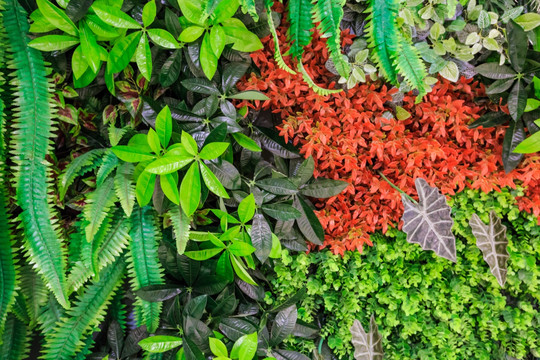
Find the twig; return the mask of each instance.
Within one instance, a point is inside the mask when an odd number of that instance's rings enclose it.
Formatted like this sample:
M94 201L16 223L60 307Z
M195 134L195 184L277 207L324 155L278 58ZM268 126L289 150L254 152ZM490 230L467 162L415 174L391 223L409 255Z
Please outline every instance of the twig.
M416 204L418 204L418 202L398 187L391 182L381 171L377 170L378 174L393 188L399 192L404 195L411 201Z

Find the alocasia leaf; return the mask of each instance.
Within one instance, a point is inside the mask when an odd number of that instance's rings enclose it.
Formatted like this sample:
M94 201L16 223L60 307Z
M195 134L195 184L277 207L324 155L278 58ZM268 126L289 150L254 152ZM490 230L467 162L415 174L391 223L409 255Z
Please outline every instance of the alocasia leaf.
M375 321L374 315L372 315L370 321L370 332L366 333L359 320L355 320L350 330L352 337L352 342L355 349L354 356L355 360L382 360L384 356L382 345L382 338L378 331L378 327Z
M489 224L485 225L477 214L473 214L469 222L473 234L476 238L478 248L482 251L484 259L489 265L492 273L503 288L506 281L507 269L507 261L509 257L507 249L508 241L506 237L506 228L502 223L500 218L498 218L495 211L490 212Z
M420 244L424 250L432 250L439 256L455 262L456 258L455 236L451 232L453 221L450 215L452 209L447 205L445 196L441 194L437 188L429 186L425 179L417 178L415 183L419 198L419 203L414 203L402 194L402 201L405 209L402 217L403 223L403 230L407 235L407 242Z

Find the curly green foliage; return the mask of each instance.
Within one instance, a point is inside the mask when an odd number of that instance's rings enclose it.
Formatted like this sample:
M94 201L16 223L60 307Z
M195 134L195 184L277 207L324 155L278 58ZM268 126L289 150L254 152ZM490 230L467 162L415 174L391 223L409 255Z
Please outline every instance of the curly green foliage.
M385 359L479 359L483 360L506 359L505 353L518 359L540 357L540 229L533 215L518 212L514 198L523 192L505 190L488 194L466 190L451 200L455 222L453 230L457 237L457 263L453 264L406 242L406 234L393 229L384 236L377 234L373 247L365 250L364 254L349 251L343 258L328 251L292 256L285 254L275 268L277 275L272 281L278 297L268 301L279 301L305 288L308 294L299 306L299 318L305 321L324 319L321 334L341 359L352 359L353 352L349 330L355 318L367 324L371 314L375 314L382 335ZM491 210L495 210L508 228L509 249L508 278L504 290L498 285L476 244L467 221L475 212L486 222ZM293 340L290 346L308 351L317 345L306 341Z
M162 269L158 257L158 245L159 237L155 222L154 212L152 208L148 206L143 208L137 206L133 211L131 218L131 228L130 235L132 240L130 244L129 271L133 281L132 287L134 291L146 286L163 284L162 273ZM146 325L149 332L155 332L159 324L159 319L161 311L161 303L157 302L149 302L141 299L137 299L137 315L138 325Z
M394 63L395 56L398 56L399 48L398 44L399 32L396 21L398 15L399 5L399 0L370 0L368 22L367 27L368 44L372 49L372 57L384 77L393 84L397 85L397 72Z
M67 291L65 276L65 253L55 227L52 223L53 215L48 202L48 186L49 180L47 164L45 158L50 148L49 141L51 135L52 117L50 86L46 76L46 70L41 53L37 50L28 47L28 25L26 13L16 0L9 0L3 12L4 24L8 37L12 58L10 66L14 69L12 84L17 89L14 108L12 139L12 151L16 165L15 169L17 202L22 209L20 219L25 232L26 246L31 261L35 263L40 274L63 306L68 307Z
M395 65L397 70L404 78L408 85L415 89L419 89L419 94L417 99L421 99L427 92L426 86L424 83L424 79L427 75L425 64L420 58L418 50L414 47L410 41L400 34L399 37L399 54L395 56Z
M289 54L294 58L299 59L304 51L304 47L310 43L312 38L313 19L312 18L313 5L311 0L291 0L288 2L289 20L290 25L288 31L288 35L290 43L290 47ZM268 17L272 17L270 13Z
M85 343L81 340L87 335L91 334L97 325L103 321L107 307L113 296L117 288L121 285L126 267L124 256L119 256L116 261L102 270L98 281L93 283L87 287L74 306L66 312L65 316L62 317L54 329L45 339L45 349L43 357L44 360L68 360L73 359L76 353L85 347Z
M349 76L350 68L349 64L341 51L341 33L340 26L343 15L343 6L345 5L344 1L338 0L317 0L314 7L314 18L315 22L318 22L318 28L322 35L326 40L327 46L336 69L340 75L346 78Z
M0 351L0 360L19 360L26 359L29 348L29 344L28 340L30 339L28 327L24 322L16 318L14 315L10 314L7 318L5 323L4 330L1 340Z

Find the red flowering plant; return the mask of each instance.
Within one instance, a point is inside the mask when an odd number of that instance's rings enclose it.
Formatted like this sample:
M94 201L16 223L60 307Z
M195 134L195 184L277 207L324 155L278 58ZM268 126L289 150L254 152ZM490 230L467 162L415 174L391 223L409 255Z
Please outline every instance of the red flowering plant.
M298 76L280 69L272 57L274 47L272 38L263 39L266 48L250 55L260 70L260 75L253 74L238 85L241 90L261 90L271 99L259 103L259 109L270 109L282 121L278 128L285 141L298 146L305 157L313 156L315 163L315 176L348 181L350 185L343 193L328 199L315 201L318 210L317 214L326 232L324 247L330 247L333 252L343 254L345 250L362 250L364 244L372 245L369 235L379 229L385 233L389 226L398 225L403 210L400 193L391 187L390 182L412 196L415 192L414 180L419 177L440 188L443 194L450 196L467 187L487 192L507 187L524 186L526 195L518 199L519 209L533 212L540 220L540 157L536 155L527 156L518 168L508 174L504 172L501 156L505 127L485 129L481 127L471 129L467 126L487 111L507 110L486 100L483 85L471 79L461 78L454 84L442 78L418 105L413 94L406 94L400 103L392 99L397 92L380 81L362 84L348 90L326 96L319 96ZM336 78L324 66L328 56L323 40L316 34L304 57L305 69L318 84L326 84L330 88L335 87ZM342 38L343 46L351 44L353 36L344 31ZM400 121L394 116L396 105L400 105L403 115ZM278 34L281 43L285 43L285 29L280 27Z

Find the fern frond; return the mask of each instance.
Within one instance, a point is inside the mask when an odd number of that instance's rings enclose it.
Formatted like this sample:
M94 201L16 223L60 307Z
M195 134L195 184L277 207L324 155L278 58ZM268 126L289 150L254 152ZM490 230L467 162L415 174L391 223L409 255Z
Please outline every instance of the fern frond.
M114 192L114 181L113 177L109 177L104 181L102 185L97 188L87 196L87 202L83 210L84 218L89 222L85 228L86 240L91 243L94 236L95 236L108 212L116 200L116 196Z
M91 242L86 241L82 242L81 247L81 259L87 268L91 269L92 274L99 277L98 260L98 251L101 245L108 233L110 228L113 215L108 213L95 235L92 237ZM68 277L68 285L69 283L69 275Z
M23 294L19 291L18 291L15 297L15 299L12 305L11 306L10 313L14 314L17 318L26 324L30 324L31 320L28 314L28 306L26 300L26 299Z
M288 34L290 45L289 54L294 58L299 60L304 51L304 47L310 43L312 38L311 30L314 28L312 16L313 6L311 0L290 0L288 4L289 14L289 21L290 25L288 30Z
M298 64L299 69L305 82L311 87L314 92L322 96L326 96L332 94L337 93L342 91L342 89L326 89L321 87L316 84L307 72L303 66L301 59L299 59Z
M109 149L107 149L102 161L101 165L96 175L96 186L99 187L108 176L112 173L119 163L119 160L115 154Z
M399 73L399 74L403 76L407 84L411 87L420 90L417 99L420 99L427 93L424 79L427 75L425 64L421 59L418 50L406 39L400 34L399 37L399 55L395 57L395 66Z
M100 161L106 149L93 149L79 156L71 161L64 171L61 176L61 180L58 186L60 199L61 200L63 199L67 191L68 187L72 184L76 177L81 176L90 171L96 168L100 165Z
M173 228L173 232L176 239L176 245L178 254L183 254L185 250L187 243L189 240L190 230L191 218L184 213L180 206L175 205L169 210L169 214Z
M77 220L72 226L73 232L69 235L68 244L68 258L69 262L68 265L68 270L71 270L77 262L81 261L82 251L82 245L86 240L84 232L86 222L82 213L79 213Z
M287 65L284 60L281 51L280 52L279 39L276 30L272 15L272 11L271 9L274 3L273 0L265 0L265 4L267 13L267 19L268 25L272 35L274 43L274 58L278 66L283 70L294 75L297 73Z
M84 346L83 337L92 332L97 325L103 321L107 307L115 291L121 284L125 272L126 264L124 256L120 256L114 263L110 264L100 272L99 281L93 283L88 286L85 291L78 299L75 304L58 323L53 332L46 340L44 345L45 349L43 357L44 360L71 360L80 349Z
M116 260L123 252L127 247L130 240L129 234L130 226L130 221L118 211L117 211L112 220L110 226L106 235L102 241L97 253L97 257L98 271ZM75 263L68 277L68 285L70 293L78 290L92 275L92 271L82 260Z
M28 326L23 322L10 314L6 320L2 337L2 343L0 346L0 360L21 360L26 359L30 343L30 334L28 330Z
M46 342L48 338L54 337L55 332L55 328L57 324L65 314L65 309L59 304L54 295L50 294L46 303L38 317L39 326L42 332L45 336Z
M15 171L17 203L22 209L20 219L25 232L26 248L30 256L30 261L36 264L38 271L63 307L69 307L66 291L65 271L66 265L65 253L55 227L52 223L53 216L48 200L49 175L45 158L50 147L49 141L52 126L51 89L46 76L46 70L41 53L37 50L28 47L28 31L29 27L25 10L14 0L9 0L3 12L5 29L7 33L12 56L11 67L15 68L12 85L18 89L15 100L15 110L13 118L12 145L14 160L17 165Z
M157 249L159 240L155 222L154 213L151 207L147 206L143 208L137 206L134 210L131 217L131 228L130 235L132 240L130 244L130 252L128 269L133 282L132 287L133 291L139 290L140 288L151 285L163 284L162 271L158 257ZM139 314L140 325L146 325L150 333L155 332L159 324L159 320L162 304L158 302L149 302L138 298L136 310Z
M259 22L259 17L257 11L255 0L240 0L241 8L243 13L245 14L249 14L255 22Z
M344 2L340 0L317 0L314 7L314 21L318 23L318 28L321 33L321 36L327 39L326 42L332 59L336 69L341 76L348 79L350 72L350 66L347 60L347 57L342 54L341 49L341 35L340 24L344 14L343 10Z
M42 279L31 266L27 265L20 268L20 291L24 296L26 301L27 313L30 319L30 326L33 326L38 321L38 317L42 308L46 304L49 297L49 293Z
M370 0L370 5L368 9L371 13L368 17L367 31L369 48L372 48L372 58L378 67L382 75L393 84L397 85L397 73L395 68L393 58L398 55L398 36L399 32L396 21L399 9L399 4L398 0Z
M131 216L135 202L136 195L135 192L135 185L133 179L133 175L135 168L132 163L124 163L118 166L114 180L115 187L115 191L116 195L119 200L123 210L128 217Z
M82 347L78 350L74 358L72 359L77 360L86 360L91 352L91 351L95 344L95 341L92 333L100 331L100 327L96 327L87 335L85 337L82 341L83 343Z

